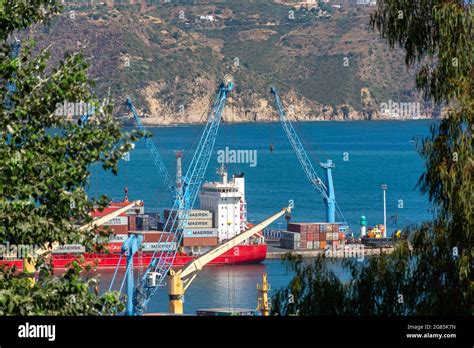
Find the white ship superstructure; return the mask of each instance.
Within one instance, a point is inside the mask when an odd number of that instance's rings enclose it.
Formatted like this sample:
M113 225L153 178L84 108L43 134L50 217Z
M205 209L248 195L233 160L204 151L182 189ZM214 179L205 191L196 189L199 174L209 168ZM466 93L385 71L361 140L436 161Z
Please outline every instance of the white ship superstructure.
M221 182L207 182L203 184L200 193L200 209L209 210L213 212L213 224L218 230L218 236L220 241L232 238L237 234L243 231L247 228L247 216L245 196L245 181L243 173L233 175L229 182L227 171L225 167L221 166L217 172L221 177Z

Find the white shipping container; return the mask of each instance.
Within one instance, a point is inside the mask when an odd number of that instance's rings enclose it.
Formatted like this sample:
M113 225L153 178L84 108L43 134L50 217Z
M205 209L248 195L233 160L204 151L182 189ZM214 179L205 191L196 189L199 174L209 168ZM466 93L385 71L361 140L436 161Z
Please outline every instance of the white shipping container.
M111 234L109 237L109 243L119 243L123 242L128 238L128 234Z
M211 211L207 210L202 210L194 209L189 211L188 215L188 219L212 219L213 215ZM164 211L164 215L165 219L167 219L170 213L170 212L169 208ZM177 215L174 211L173 216Z
M82 245L78 244L67 244L65 245L61 245L53 246L52 253L56 254L63 253L84 253L86 248Z
M193 220L195 219L191 219L189 220L188 220L185 226L187 229L187 227L192 228L212 228L213 226L213 220L211 219L199 219Z
M307 241L306 244L306 249L311 249L309 250L313 249L313 241Z
M161 251L172 251L176 250L176 245L178 245L174 242L160 242L162 243L154 242L150 242L146 243L142 243L142 250L145 251L156 251L154 250Z
M218 229L216 228L211 228L209 229L184 229L183 231L183 235L185 238L202 237L218 237Z
M109 226L120 226L124 225L128 226L128 217L124 216L118 216L104 223L104 225Z

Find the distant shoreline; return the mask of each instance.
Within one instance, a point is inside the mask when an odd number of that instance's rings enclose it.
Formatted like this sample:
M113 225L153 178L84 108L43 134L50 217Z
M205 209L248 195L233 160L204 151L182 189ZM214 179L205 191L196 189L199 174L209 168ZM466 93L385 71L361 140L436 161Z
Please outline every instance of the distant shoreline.
M380 123L385 122L413 122L432 121L436 121L441 120L438 118L421 118L417 119L388 119L366 120L292 120L292 123L306 123L325 122L323 123L332 122L339 123L374 122ZM143 123L145 127L168 128L186 127L193 126L199 126L205 124L204 122L200 123L185 123L163 124L153 124L147 123L145 118ZM237 125L260 124L267 124L281 123L278 121L245 121L243 122L221 122L221 124L228 125ZM136 125L132 122L122 123L126 127L135 127Z

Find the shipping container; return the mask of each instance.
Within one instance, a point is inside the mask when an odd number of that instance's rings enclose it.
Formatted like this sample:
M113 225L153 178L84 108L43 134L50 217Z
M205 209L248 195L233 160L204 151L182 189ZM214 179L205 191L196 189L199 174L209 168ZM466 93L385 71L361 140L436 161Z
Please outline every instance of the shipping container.
M186 224L185 223L184 228L192 229L196 229L201 228L206 229L213 228L213 220L211 219L200 219L196 220L188 220ZM169 231L171 228L171 223L169 223L169 226L166 226L165 230ZM179 221L177 220L175 223L175 229L178 225Z
M320 232L319 235L319 241L325 241L326 239L326 233L324 232Z
M183 238L183 246L214 246L218 245L218 238L216 237L196 237L194 238Z
M320 223L288 223L288 230L292 232L299 232L297 233L306 232L314 233L320 231Z
M313 248L316 249L320 249L320 242L318 241L314 241L313 244Z
M148 215L140 215L136 217L136 227L137 231L146 231L150 230L150 219Z
M285 239L280 239L280 247L286 249L295 250L300 248L300 242L298 241L293 241Z
M201 219L197 220L191 219L189 220L188 220L186 225L184 226L187 228L212 228L213 226L213 220L211 219Z
M281 239L285 239L293 241L299 241L300 239L300 234L298 233L286 231L281 231L280 236Z
M306 249L311 250L313 249L313 241L308 241L306 244Z
M288 223L287 229L291 232L295 232L300 233L302 228L302 226L301 224L293 223Z
M116 253L120 252L123 244L123 242L118 242L120 243L109 243L103 246L108 250L108 251L112 253Z
M178 243L172 242L149 242L147 243L143 243L142 246L142 251L172 251L176 250L177 244Z
M339 240L339 232L333 232L333 240Z
M171 242L175 241L175 237L173 233L157 231L143 231L142 233L144 242Z
M345 233L349 231L349 229L348 225L339 225L339 232L341 232Z
M136 219L137 215L136 214L134 215L129 215L128 218L128 230L131 231L136 231Z
M111 243L122 243L128 238L128 234L111 234L110 233L108 242Z
M314 233L312 232L308 232L307 235L307 241L310 242L314 241Z
M190 220L194 220L203 219L208 220L213 218L213 214L211 211L207 210L200 210L194 209L189 211L188 215L188 219ZM171 210L169 209L165 209L164 212L164 220L167 220L170 214ZM172 216L176 216L177 211L176 213L175 211Z
M64 245L56 245L52 247L52 252L53 254L62 253L83 253L85 252L85 248L83 245L79 244L66 244Z
M119 216L109 220L102 225L107 226L122 226L127 225L128 227L128 217L126 216Z
M320 232L315 232L314 235L314 241L319 241L320 236Z
M162 229L160 225L159 227L161 217L160 213L156 212L151 212L147 214L149 219L148 226L150 230L158 230Z
M345 240L345 233L341 232L339 232L339 240Z
M200 237L218 237L218 229L216 228L211 228L209 229L184 229L183 232L183 237L185 238Z
M327 241L321 241L319 242L320 248L320 249L324 250L327 246Z
M129 232L128 228L128 224L124 225L120 225L108 226L100 226L97 230L106 232L105 231L109 232L113 234L126 234Z
M333 233L331 232L327 232L326 235L326 240L328 241L332 241L333 239Z

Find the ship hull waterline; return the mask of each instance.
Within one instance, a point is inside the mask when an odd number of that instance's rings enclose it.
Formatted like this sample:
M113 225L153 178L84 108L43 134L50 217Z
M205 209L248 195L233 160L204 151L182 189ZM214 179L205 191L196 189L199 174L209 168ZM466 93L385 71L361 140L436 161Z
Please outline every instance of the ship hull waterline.
M80 260L82 255L84 264L99 269L114 269L119 263L119 268L126 268L126 257L120 258L120 254L116 252L109 253L60 254L53 254L52 259L52 264L55 269L65 269L72 261L76 259ZM233 248L222 255L217 257L208 264L209 266L226 265L234 265L255 264L263 262L266 258L267 250L266 244L261 244L257 245L240 245ZM134 267L147 267L152 259L153 253L152 251L137 253L134 257ZM177 253L173 263L173 267L181 267L196 259L198 256L187 255ZM5 265L9 267L15 266L20 270L23 266L23 261L18 259L13 260L0 260L0 265Z

